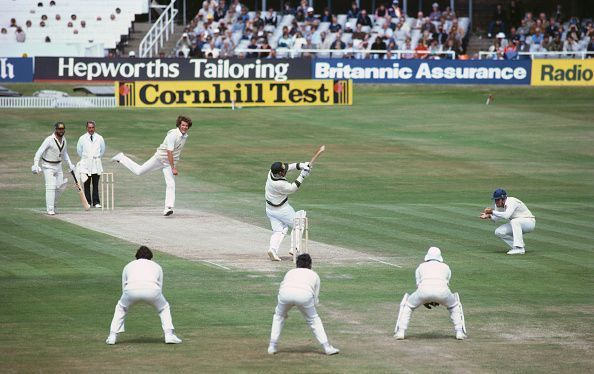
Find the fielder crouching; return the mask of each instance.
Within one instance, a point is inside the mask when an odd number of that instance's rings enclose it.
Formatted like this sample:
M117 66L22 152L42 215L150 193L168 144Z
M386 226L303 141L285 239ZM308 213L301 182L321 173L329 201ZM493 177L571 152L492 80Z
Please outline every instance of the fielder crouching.
M443 305L448 309L456 334L456 339L461 340L466 338L466 331L463 310L458 293L452 293L449 288L449 281L451 277L451 271L448 265L444 263L440 249L436 247L430 247L424 259L426 261L419 265L415 272L417 289L412 295L405 294L401 302L395 330L395 338L399 340L404 339L413 311L421 305L424 305L431 310L431 306Z
M309 254L300 254L296 260L296 268L287 272L280 286L278 294L278 301L273 318L270 340L268 351L269 354L274 354L278 351L277 346L288 312L292 307L296 306L305 318L315 337L324 349L326 355L333 355L339 353L339 349L332 346L329 342L322 322L315 308L319 304L320 281L318 274L311 270L312 260Z
M304 217L307 215L303 210L296 212L288 201L288 195L297 192L304 180L309 175L310 169L310 162L294 163L289 164L280 162L274 162L269 171L265 188L266 213L270 221L273 232L270 239L270 243L268 254L272 261L281 261L278 252L281 244L290 227L293 229L295 216ZM301 242L301 238L303 233L302 230L292 230L292 246L289 254L293 255L295 251L299 251L300 247L292 248ZM294 170L301 170L300 174L294 182L288 182L285 177L288 171Z
M70 171L75 171L75 166L71 161L67 151L67 142L64 136L65 132L65 125L62 121L54 124L54 133L47 137L43 142L37 151L34 157L34 161L31 169L34 175L43 171L45 181L46 193L46 209L48 215L55 215L57 202L60 196L66 188L68 179L63 176L62 163L63 160L68 163ZM41 168L39 165L41 160Z
M163 272L161 266L152 260L153 255L149 248L145 246L141 246L137 251L135 255L136 259L125 266L122 275L122 295L115 308L114 315L111 323L109 336L106 340L107 345L112 345L116 343L118 334L124 331L124 326L125 318L131 306L142 301L155 307L159 315L164 333L165 344L178 344L182 342L175 334L171 315L170 306L162 293L163 279Z

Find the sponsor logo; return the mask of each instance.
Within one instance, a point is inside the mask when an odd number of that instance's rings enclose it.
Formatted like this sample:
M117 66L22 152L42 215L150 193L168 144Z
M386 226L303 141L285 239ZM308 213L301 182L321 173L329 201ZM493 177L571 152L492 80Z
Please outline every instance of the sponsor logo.
M365 61L340 60L336 61L314 61L314 77L318 79L351 79L355 81L394 83L398 82L409 83L501 83L508 84L527 83L530 76L529 62L521 63L514 63L491 61L486 62L474 61L455 61L437 60L429 62L424 62L417 60L401 61L397 62L389 61Z
M188 80L192 79L207 80L273 80L277 82L284 82L291 77L310 78L311 76L309 64L305 64L306 68L299 67L297 62L292 62L284 60L267 60L187 59L99 59L64 57L58 58L39 58L36 74L36 79L81 80L91 81L96 80Z
M33 78L33 58L0 58L0 82L31 82Z
M533 59L532 80L532 85L561 86L594 86L594 61L590 60L564 60L542 59Z
M318 80L295 80L286 82L264 81L232 81L210 82L183 81L171 82L116 82L117 103L121 106L150 107L224 107L247 106L283 106L318 105L352 105L352 83L348 81Z

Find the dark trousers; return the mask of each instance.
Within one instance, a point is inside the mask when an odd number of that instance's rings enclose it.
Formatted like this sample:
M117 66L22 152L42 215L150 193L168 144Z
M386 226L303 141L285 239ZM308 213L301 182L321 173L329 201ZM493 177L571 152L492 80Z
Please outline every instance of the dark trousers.
M100 204L98 184L99 183L100 175L98 174L92 174L84 183L84 192L88 203L92 206L97 205L95 204ZM92 181L93 188L92 199L91 196L91 183Z

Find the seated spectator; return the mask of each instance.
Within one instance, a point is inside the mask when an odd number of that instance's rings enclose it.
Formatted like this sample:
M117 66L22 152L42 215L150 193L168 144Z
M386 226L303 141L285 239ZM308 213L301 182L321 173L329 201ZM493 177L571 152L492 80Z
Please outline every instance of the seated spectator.
M526 36L529 35L529 30L530 30L526 23L526 19L522 19L520 25L517 29L517 34L521 36L523 40Z
M377 8L374 15L376 21L381 18L383 18L387 15L387 11L384 4L382 3L380 3L380 4Z
M382 38L378 36L379 37L376 37L372 45L371 46L371 50L374 51L383 51L387 48L386 44ZM373 59L381 59L383 58L383 54L377 53L372 54Z
M416 49L415 47L415 58L420 59L428 59L429 55L426 52L429 50L422 39L418 42Z
M438 42L437 40L433 39L430 42L429 47L428 45L429 57L427 58L434 59L438 59L441 57L439 57L442 51L442 47Z
M543 43L544 35L541 30L540 28L536 28L535 32L531 36L531 45L536 45L540 46Z
M501 32L496 35L496 40L497 38L499 45L502 47L500 48L504 48L507 46L508 42L508 41L505 34L502 32Z
M325 32L321 32L321 43L319 49L323 50L327 50L331 49L333 41L329 34ZM319 57L330 57L330 54L326 53L321 53L320 52Z
M9 40L8 30L6 28L2 27L0 30L0 40L4 41L5 40Z
M337 16L333 15L331 21L331 23L328 29L331 33L335 33L342 29L342 26L338 23Z
M570 35L569 34L566 38L565 42L563 44L563 51L566 52L574 52L579 51L579 46L576 40Z
M436 2L435 1L432 5L432 10L429 16L429 19L434 22L439 22L441 18L442 14L442 13L439 9L439 4Z
M493 15L491 20L488 25L488 32L487 37L492 38L496 34L500 32L506 32L506 17L501 4L497 4Z
M308 7L307 10L307 12L304 20L306 24L310 25L313 24L318 21L314 14L314 8L310 7Z
M257 44L257 40L254 36L250 41L250 43L247 47L247 49L254 50L260 49L259 48ZM256 58L258 57L258 53L254 51L255 52L248 52L245 57L248 58Z
M399 6L399 0L393 0L391 5L388 9L388 15L389 15L393 18L399 19L399 18L403 16L403 14Z
M563 50L563 43L561 40L561 35L562 34L558 33L553 36L553 37L549 39L549 43L544 47L548 50L546 51L559 52Z
M73 24L70 20L67 24L68 29L69 28L72 28L73 26Z
M307 9L310 7L309 4L308 0L301 0L300 3L300 4L296 9L297 12L301 11L304 15L307 13Z
M259 11L258 10L255 14L254 19L250 22L252 22L252 27L257 30L258 29L261 27L264 27L265 22L264 21L261 17L261 15Z
M448 34L449 33L445 32L443 24L441 24L437 27L437 31L432 35L432 39L437 41L439 45L444 45L448 38Z
M511 43L507 43L509 44L504 48L504 59L509 60L514 60L518 58L518 49L519 39L513 39Z
M44 40L46 42L44 43L49 43L51 42L51 38L48 36L46 36Z
M355 31L352 34L352 38L355 39L363 40L366 34L368 33L362 31L362 24L357 23Z
M296 12L294 8L292 8L290 2L288 1L286 1L283 6L282 14L285 15L295 15Z
M299 9L298 11L297 9L294 20L298 22L305 22L305 13L301 10Z
M293 49L297 51L299 51L302 49L306 48L308 43L306 39L305 39L300 31L299 31L294 35L293 40ZM301 57L301 53L296 52L291 54L291 58L296 58Z
M350 19L351 18L358 18L360 11L357 4L358 4L357 1L353 1L351 5L351 7L347 13L347 17Z
M451 39L447 39L443 48L443 52L453 52L456 54L452 57L449 53L448 55L444 54L444 58L453 59L463 54L463 50L460 44L455 39L449 38Z
M410 34L404 27L403 28L404 24L401 20L396 26L396 29L394 33L394 37L396 41L399 45L403 45L407 38L410 38Z
M500 39L496 37L493 41L492 45L490 46L488 50L490 53L489 58L493 60L500 60L504 58L504 50L502 46L501 47Z
M10 28L14 28L18 27L17 23L15 18L11 18L10 20L10 24L9 26Z
M283 26L282 34L279 39L277 43L277 47L280 48L286 48L291 49L293 45L293 39L289 33L289 30L287 26Z
M323 12L320 18L320 22L331 22L333 17L334 17L328 7L325 7Z
M265 28L266 32L273 32L276 27L278 23L278 18L273 9L274 8L270 8L264 18Z
M420 32L424 22L424 18L422 10L417 13L417 18L414 20L413 21L411 27L411 31L415 31L415 30Z
M260 52L259 57L260 58L268 58L271 52L269 51L272 50L272 46L268 43L268 40L265 40L261 47L261 49L266 50L268 51L264 51Z
M404 45L399 49L406 51L406 52L401 54L401 58L406 59L411 59L415 58L415 54L413 53L412 42L410 37L407 37L407 38L404 43Z
M77 17L76 14L71 14L71 21L76 21Z
M361 24L363 26L367 26L371 27L373 25L371 19L367 14L367 13L366 9L361 9L360 13L357 19L357 24Z
M429 17L426 17L421 27L421 32L428 32L431 34L435 33L436 32L436 28L434 24L431 21Z
M46 24L45 21L40 21L40 22L39 26L43 28L47 25Z
M51 0L49 4L50 6L51 7L52 7L56 5L56 2L52 0L52 2Z
M111 15L110 13L110 19L111 21L115 21L116 19L116 15L112 13Z
M57 22L61 21L61 17L60 14L56 14L55 17L55 19Z
M364 59L368 58L369 54L368 52L369 44L369 34L366 34L365 38L361 40L359 39L353 40L353 53L354 53L353 57L356 59Z
M31 20L27 20L25 24L26 28L28 29L32 27L32 22Z
M384 23L383 23L380 30L379 30L377 36L385 40L393 39L394 33L387 22L386 22Z
M346 47L346 43L342 40L342 31L340 31L336 33L336 37L335 41L331 44L330 49L332 49L333 50L331 56L333 58L341 58L345 55L343 51Z
M450 6L446 6L445 10L443 11L442 16L446 22L449 21L449 22L453 21L456 17L456 15L454 11L452 10Z

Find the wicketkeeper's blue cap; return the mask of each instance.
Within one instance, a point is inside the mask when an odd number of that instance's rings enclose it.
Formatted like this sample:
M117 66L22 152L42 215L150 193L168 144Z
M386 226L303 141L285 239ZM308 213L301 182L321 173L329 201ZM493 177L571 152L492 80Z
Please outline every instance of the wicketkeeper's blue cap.
M493 193L493 200L502 199L508 198L507 197L507 193L504 189L498 188Z

